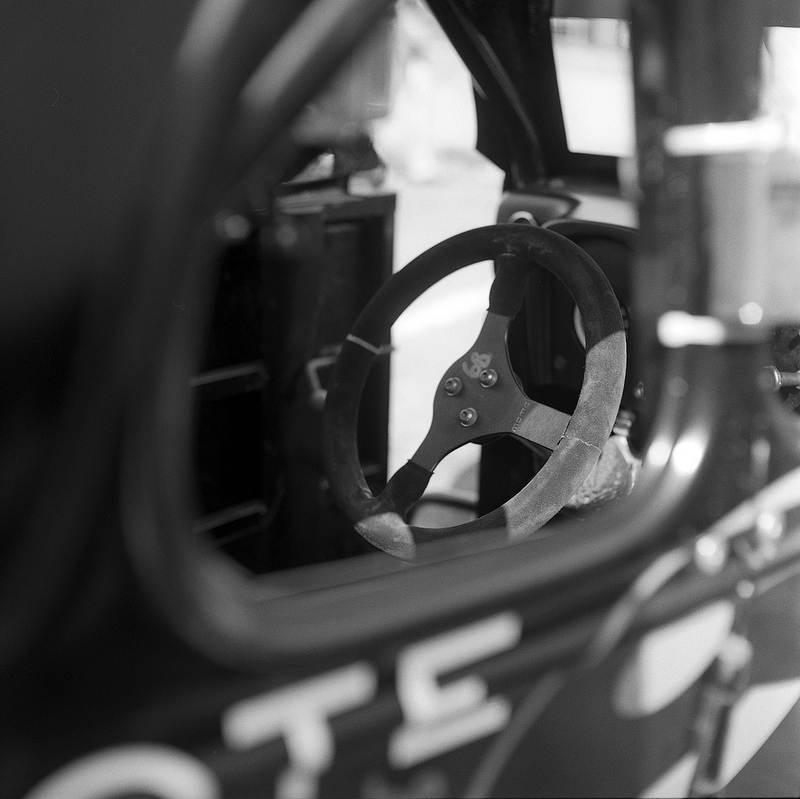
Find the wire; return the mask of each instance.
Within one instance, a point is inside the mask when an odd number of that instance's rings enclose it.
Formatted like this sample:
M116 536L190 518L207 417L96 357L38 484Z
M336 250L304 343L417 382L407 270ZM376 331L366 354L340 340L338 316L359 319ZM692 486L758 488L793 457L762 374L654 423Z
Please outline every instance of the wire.
M498 736L472 778L464 794L469 799L488 796L495 786L508 762L522 742L525 736L542 716L571 678L585 670L597 667L610 655L621 641L644 606L675 576L693 561L689 548L682 547L664 552L640 573L628 589L612 606L585 651L585 656L573 667L550 671L537 681L522 701L505 731Z
M585 659L582 665L587 668L595 667L607 658L619 644L630 629L633 622L647 603L673 578L693 562L692 551L686 547L681 547L663 553L638 575L627 591L616 601L607 614L596 635L588 646Z
M774 512L784 512L800 507L800 467L786 473L769 484L727 513L708 528L702 535L727 540L752 528L756 525L759 516L765 509Z
M520 704L509 725L496 739L471 779L464 793L465 799L477 799L488 796L495 786L512 755L519 747L525 736L549 706L568 681L571 671L565 670L550 672L537 681Z
M646 605L674 578L695 561L692 547L682 546L664 552L643 570L624 593L612 606L585 651L585 655L577 665L569 669L551 671L538 680L520 704L509 726L495 741L467 787L465 797L472 799L489 795L510 759L528 732L540 718L571 677L586 669L597 667L614 652ZM752 529L765 507L774 512L787 510L800 506L800 469L795 469L782 476L725 515L698 537L711 536L725 540Z

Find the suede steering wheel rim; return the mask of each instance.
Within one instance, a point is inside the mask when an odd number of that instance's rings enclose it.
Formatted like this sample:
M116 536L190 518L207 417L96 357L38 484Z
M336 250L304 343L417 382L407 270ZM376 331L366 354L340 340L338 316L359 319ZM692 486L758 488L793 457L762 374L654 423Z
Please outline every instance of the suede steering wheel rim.
M626 364L626 344L622 317L616 296L603 272L581 248L555 232L527 225L501 224L471 230L449 238L418 256L383 285L356 320L331 372L323 420L323 457L334 496L364 538L387 553L406 560L414 560L419 544L436 539L500 530L500 536L515 541L532 535L566 503L593 468L612 429L621 400ZM489 259L497 264L486 320L473 347L446 371L437 388L431 429L413 457L391 477L384 490L375 497L366 484L356 448L359 401L371 366L388 339L391 326L417 296L443 278L465 266ZM581 313L586 337L586 363L581 393L571 417L525 396L509 363L505 340L508 325L522 305L531 266L543 266L565 284ZM408 525L403 517L423 493L437 464L447 453L469 441L504 433L526 439L553 451L544 466L522 490L497 509L473 521L447 528L425 528Z

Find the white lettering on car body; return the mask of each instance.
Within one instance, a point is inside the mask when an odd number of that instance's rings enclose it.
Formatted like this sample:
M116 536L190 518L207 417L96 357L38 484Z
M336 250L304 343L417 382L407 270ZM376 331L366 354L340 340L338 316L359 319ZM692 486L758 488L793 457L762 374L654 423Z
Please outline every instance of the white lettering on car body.
M389 743L389 763L396 768L407 768L494 733L506 726L511 714L511 702L504 696L488 697L488 689L484 681L476 675L465 676L443 687L438 680L441 675L513 648L521 640L522 620L513 612L505 612L484 620L411 645L399 654L397 664L397 692L406 722L392 734Z
M330 717L366 704L374 698L377 690L377 673L374 667L364 661L317 676L271 692L239 701L224 711L221 719L223 740L231 749L246 750L282 736L288 752L289 766L279 775L276 790L276 797L316 797L319 777L334 764L335 744L329 722Z

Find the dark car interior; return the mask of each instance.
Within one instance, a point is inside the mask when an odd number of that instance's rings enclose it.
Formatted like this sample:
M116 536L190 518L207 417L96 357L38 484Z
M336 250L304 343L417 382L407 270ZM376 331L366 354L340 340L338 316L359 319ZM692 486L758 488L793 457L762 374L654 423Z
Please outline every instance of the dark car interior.
M748 687L799 677L800 649L773 632L800 623L795 601L800 503L800 315L797 308L800 162L789 146L793 123L763 124L771 30L800 28L800 7L795 1L430 0L424 5L471 75L478 154L502 172L502 194L492 223L444 238L404 264L395 262L398 200L371 132L390 107L396 3L369 0L125 2L11 0L0 11L0 78L6 111L1 131L4 290L1 294L0 491L0 645L0 797L14 799L364 795L657 795L674 771L685 795L715 795L724 783L743 793L760 784L766 761L722 757L729 730L747 727L733 707ZM492 267L482 326L432 384L410 377L407 391L430 397L432 421L404 464L391 468L392 386L400 377L391 328L423 293L475 263ZM577 39L624 57L631 108L619 147L579 145L558 48ZM686 685L654 690L636 668L662 659L653 637L685 618L718 626L722 643L706 657L702 632L684 644ZM469 488L430 482L446 456L473 443ZM588 127L602 129L616 99L577 93ZM800 774L781 770L781 791Z

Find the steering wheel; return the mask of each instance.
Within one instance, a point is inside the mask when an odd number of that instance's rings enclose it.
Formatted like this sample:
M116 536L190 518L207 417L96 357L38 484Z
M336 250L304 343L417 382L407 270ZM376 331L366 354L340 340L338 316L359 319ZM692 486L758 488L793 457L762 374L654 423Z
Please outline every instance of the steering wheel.
M601 269L581 248L555 232L527 225L501 224L460 233L427 250L390 278L365 307L349 333L330 376L323 423L323 451L326 471L335 497L362 536L379 549L405 560L413 560L421 543L440 538L499 529L511 541L532 535L566 503L593 468L610 434L621 400L626 364L626 347L622 316L616 296ZM497 273L491 288L486 319L474 345L446 371L436 388L432 426L413 457L395 473L377 497L369 490L360 465L356 442L359 402L371 365L388 339L391 326L416 297L447 275L482 260L495 260ZM523 391L509 361L506 339L509 324L523 304L529 274L533 265L545 267L563 282L580 310L586 337L586 364L581 393L572 416L530 399ZM403 518L424 491L439 460L464 444L500 434L512 435L552 451L544 466L520 492L495 510L475 520L446 528L425 528L408 525Z

